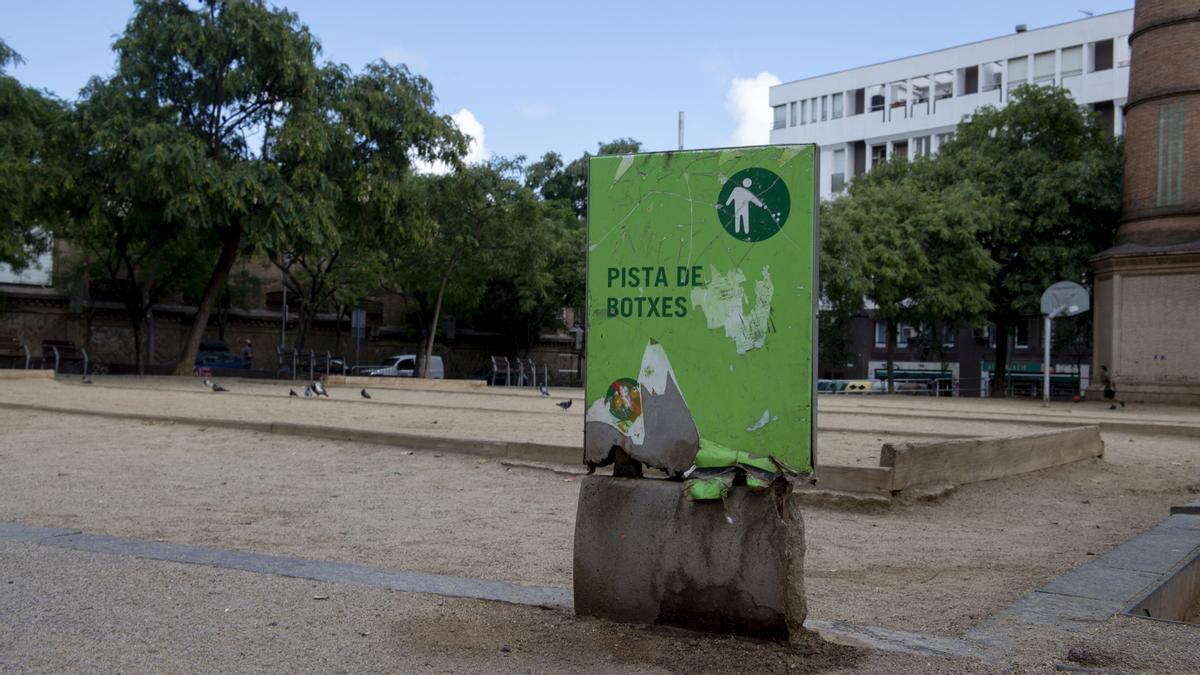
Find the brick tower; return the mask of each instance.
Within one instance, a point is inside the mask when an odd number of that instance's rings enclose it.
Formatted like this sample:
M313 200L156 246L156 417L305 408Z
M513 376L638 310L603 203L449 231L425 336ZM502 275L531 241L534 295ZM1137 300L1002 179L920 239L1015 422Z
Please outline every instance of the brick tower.
M1089 261L1095 275L1094 358L1091 391L1100 393L1099 367L1107 364L1124 399L1200 405L1200 0L1136 0L1134 28L1129 38L1131 53L1129 96L1124 108L1126 148L1122 216L1115 245Z

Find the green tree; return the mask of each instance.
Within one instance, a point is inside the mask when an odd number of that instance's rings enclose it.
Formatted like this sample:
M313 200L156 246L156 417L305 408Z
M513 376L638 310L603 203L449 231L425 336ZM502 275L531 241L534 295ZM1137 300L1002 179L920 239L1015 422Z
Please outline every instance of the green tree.
M19 270L49 247L49 230L56 224L59 214L55 204L62 191L70 187L57 156L55 138L65 117L65 106L58 100L40 91L25 86L6 72L11 67L23 63L22 57L0 40L0 262Z
M530 271L540 267L533 264L535 249L529 247L525 235L537 222L538 205L533 193L513 177L519 167L513 162L497 159L489 163L466 167L447 175L422 177L420 181L425 214L429 224L428 235L417 242L406 236L386 261L385 290L398 293L415 306L422 326L422 343L418 366L420 376L426 378L444 306L467 311L478 306L491 279L501 270L523 267Z
M283 142L276 154L291 185L304 191L329 214L330 227L279 229L269 243L268 256L282 271L291 296L300 300L299 326L293 346L303 349L317 311L338 310L340 305L362 299L377 283L383 245L403 245L411 236L409 225L422 223L410 184L414 158L456 164L465 150L465 140L449 117L435 114L432 84L425 78L411 74L406 67L377 62L368 65L360 75L351 75L345 66L328 65L323 69L312 105L316 114L295 116L299 123L280 129L281 139L320 139L317 150L301 142Z
M1018 317L1037 313L1040 294L1052 283L1063 280L1087 281L1087 259L1112 244L1119 219L1123 154L1120 142L1112 137L1096 115L1077 105L1064 89L1027 85L1012 91L1012 100L1003 108L983 107L960 126L955 138L944 146L938 161L939 181L945 186L969 180L998 204L976 236L995 264L989 284L990 319L995 325L997 350L993 391L996 396L1005 392L1009 335Z
M549 201L562 201L570 205L579 219L585 219L587 211L587 169L588 161L592 154L587 152L565 165L561 155L555 152L548 152L539 160L526 168L526 185L536 191L542 199ZM642 143L631 138L620 138L606 143L598 143L598 155L627 154L640 152Z
M113 79L126 96L143 101L154 112L171 116L174 131L157 146L146 179L165 202L164 218L184 223L219 243L219 254L210 270L176 374L188 374L208 321L232 267L244 251L260 247L263 240L277 230L329 227L329 213L308 202L307 193L286 182L270 155L277 126L302 109L316 84L318 43L292 12L269 8L260 0L203 0L195 9L183 0L137 0L134 15L115 45L119 63ZM300 131L290 142L309 142ZM183 171L165 171L163 167L185 165ZM253 140L262 135L262 150Z
M975 240L975 233L986 222L989 201L968 182L942 187L929 180L933 167L930 159L919 159L912 164L902 159L885 163L853 181L846 193L823 205L821 236L821 275L825 296L844 311L853 311L866 299L875 305L875 316L887 324L887 364L889 393L894 391L894 365L899 323L903 320L941 322L979 317L988 309L987 284L995 266Z
M88 83L70 116L70 132L62 134L73 189L62 193L60 203L70 218L56 233L72 244L73 268L89 285L93 299L120 301L131 330L131 352L139 374L146 372L142 328L153 306L169 294L195 284L216 254L210 238L201 230L185 228L182 223L166 216L168 199L155 184L169 173L188 170L186 163L172 166L169 159L157 156L162 146L173 141L176 132L170 114L141 100L127 97L120 85L97 78Z

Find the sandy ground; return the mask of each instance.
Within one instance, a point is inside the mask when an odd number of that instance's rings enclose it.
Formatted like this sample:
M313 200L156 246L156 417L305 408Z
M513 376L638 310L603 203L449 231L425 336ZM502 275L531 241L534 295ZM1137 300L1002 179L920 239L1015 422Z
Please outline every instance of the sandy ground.
M185 426L0 410L0 425L7 430L0 442L0 521L74 528L92 532L370 564L390 568L565 586L571 582L571 541L578 484L572 478L546 471L510 468L476 457L404 451L400 449ZM1164 517L1168 506L1200 493L1200 452L1191 438L1106 434L1107 458L963 487L945 502L895 507L889 511L860 513L815 507L806 512L809 552L806 573L811 616L913 631L957 634L1059 573L1116 544Z
M861 650L831 644L796 647L653 627L630 626L573 617L569 612L404 593L27 545L0 544L0 670L20 672L523 672L664 673L675 672L888 673L903 672L942 673L985 672L975 662Z

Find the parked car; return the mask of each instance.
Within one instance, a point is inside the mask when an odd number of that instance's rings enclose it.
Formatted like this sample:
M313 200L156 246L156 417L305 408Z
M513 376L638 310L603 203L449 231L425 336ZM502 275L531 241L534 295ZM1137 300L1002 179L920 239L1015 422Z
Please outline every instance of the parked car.
M367 376L386 377L414 377L416 373L416 355L396 355L388 358L385 365L381 367L368 369L364 372ZM429 373L432 378L444 380L445 374L442 357L434 355L429 365Z
M232 369L245 368L246 364L241 357L226 350L227 351L204 351L198 352L194 363L194 367L201 368L225 368Z

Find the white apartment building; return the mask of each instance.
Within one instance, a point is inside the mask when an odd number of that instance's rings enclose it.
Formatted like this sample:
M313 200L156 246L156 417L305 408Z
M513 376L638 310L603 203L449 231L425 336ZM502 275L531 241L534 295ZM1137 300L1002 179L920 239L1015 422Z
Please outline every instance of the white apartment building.
M872 165L890 157L915 157L937 152L939 146L950 138L959 122L983 105L1004 106L1010 90L1027 82L1065 87L1078 102L1098 112L1116 135L1123 132L1122 109L1127 97L1129 76L1129 35L1133 27L1133 9L1031 30L1019 25L1013 34L923 54L778 85L771 88L769 98L774 113L770 143L817 143L820 147L820 192L822 199L840 191L849 179L871 169Z

